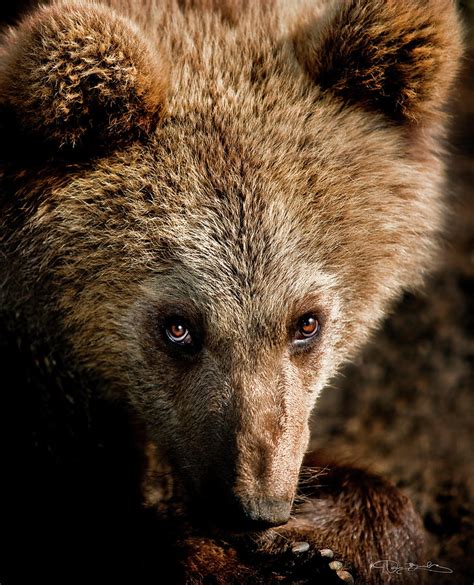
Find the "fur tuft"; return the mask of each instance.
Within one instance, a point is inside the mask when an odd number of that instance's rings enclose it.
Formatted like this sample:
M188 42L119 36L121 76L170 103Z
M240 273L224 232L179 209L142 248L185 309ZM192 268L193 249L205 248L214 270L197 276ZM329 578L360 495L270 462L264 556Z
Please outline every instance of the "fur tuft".
M167 86L167 65L148 46L132 22L119 16L112 10L96 4L60 3L40 10L24 20L18 29L10 31L0 63L0 81L2 109L12 113L22 133L30 133L57 147L77 147L83 144L109 144L138 135L146 134L154 127L163 111Z

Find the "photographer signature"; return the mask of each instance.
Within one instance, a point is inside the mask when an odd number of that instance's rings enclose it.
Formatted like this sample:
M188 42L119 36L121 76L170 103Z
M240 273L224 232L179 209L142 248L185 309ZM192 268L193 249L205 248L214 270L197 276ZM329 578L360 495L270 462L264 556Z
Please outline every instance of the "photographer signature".
M397 561L386 559L371 563L370 569L379 569L391 574L401 574L404 572L413 572L419 570L436 573L442 573L447 574L455 572L451 568L445 567L429 561L424 565L419 565L415 563L409 562L401 564Z

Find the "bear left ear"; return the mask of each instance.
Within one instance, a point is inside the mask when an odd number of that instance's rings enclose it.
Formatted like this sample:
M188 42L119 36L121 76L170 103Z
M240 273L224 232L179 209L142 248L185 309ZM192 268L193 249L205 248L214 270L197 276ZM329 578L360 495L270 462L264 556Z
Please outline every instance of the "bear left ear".
M108 8L91 3L63 2L36 10L15 29L11 29L4 37L0 51L0 104L3 125L13 129L20 139L31 136L55 148L70 148L109 146L152 131L163 113L165 105L168 78L166 61L148 45L138 27Z
M392 120L398 122L423 123L438 115L445 102L453 80L458 69L461 53L461 30L453 0L342 0L337 3L320 22L312 23L295 33L294 44L297 57L308 73L323 90L331 92L349 103L382 112Z

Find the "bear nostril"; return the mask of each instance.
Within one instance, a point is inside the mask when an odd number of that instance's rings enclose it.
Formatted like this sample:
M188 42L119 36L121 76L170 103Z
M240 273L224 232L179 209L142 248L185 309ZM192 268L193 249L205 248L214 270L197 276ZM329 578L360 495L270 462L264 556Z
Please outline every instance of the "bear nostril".
M292 503L291 501L283 500L272 498L257 498L249 501L243 504L242 508L245 524L248 529L256 530L284 524L289 520Z

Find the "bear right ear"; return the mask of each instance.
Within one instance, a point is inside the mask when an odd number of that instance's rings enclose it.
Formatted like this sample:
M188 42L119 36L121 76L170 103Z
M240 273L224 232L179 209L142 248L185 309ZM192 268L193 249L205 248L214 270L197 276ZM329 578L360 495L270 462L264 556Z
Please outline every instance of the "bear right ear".
M351 104L382 113L395 122L422 123L438 116L444 105L459 65L461 50L461 31L454 0L338 0L321 20L315 19L298 28L293 40L297 58L310 76L321 88Z
M64 2L41 8L25 19L18 27L6 33L0 49L0 103L2 122L22 137L29 135L54 148L77 149L83 147L110 146L153 131L165 108L168 78L168 69L165 60L146 43L140 30L128 20L117 15L113 10L91 3Z

